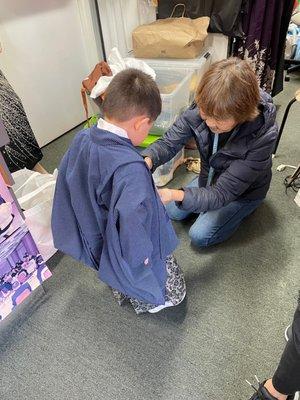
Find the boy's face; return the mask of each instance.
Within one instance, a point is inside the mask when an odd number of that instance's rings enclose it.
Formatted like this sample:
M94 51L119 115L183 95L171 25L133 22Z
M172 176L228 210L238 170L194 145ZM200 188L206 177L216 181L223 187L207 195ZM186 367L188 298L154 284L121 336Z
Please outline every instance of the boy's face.
M202 118L213 133L220 134L229 132L233 129L234 129L237 124L237 122L233 119L232 118L228 119L216 119L208 116L200 109L200 114L201 118Z

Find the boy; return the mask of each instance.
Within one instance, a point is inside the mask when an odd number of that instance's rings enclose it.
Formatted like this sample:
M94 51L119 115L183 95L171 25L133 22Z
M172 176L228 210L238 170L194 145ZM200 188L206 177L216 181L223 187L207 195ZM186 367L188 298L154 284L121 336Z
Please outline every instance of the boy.
M53 206L52 225L55 247L92 267L98 271L99 278L110 286L120 305L126 300L130 301L137 314L145 311L156 312L164 308L179 304L185 297L185 282L179 267L171 254L177 246L178 241L155 188L151 174L141 155L135 149L146 137L153 122L161 112L161 99L157 85L149 75L134 69L128 69L116 75L107 89L103 103L104 119L100 119L97 126L80 132L65 155L60 166Z

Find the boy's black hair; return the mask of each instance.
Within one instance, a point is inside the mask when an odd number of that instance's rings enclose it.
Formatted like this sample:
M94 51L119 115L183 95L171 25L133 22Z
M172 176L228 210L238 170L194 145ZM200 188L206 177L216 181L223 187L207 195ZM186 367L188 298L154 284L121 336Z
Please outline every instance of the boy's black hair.
M104 95L104 99L102 105L103 115L121 122L128 120L136 116L145 115L149 117L151 121L155 120L161 112L161 98L157 85L151 76L139 70L133 68L129 68L117 74L110 83Z

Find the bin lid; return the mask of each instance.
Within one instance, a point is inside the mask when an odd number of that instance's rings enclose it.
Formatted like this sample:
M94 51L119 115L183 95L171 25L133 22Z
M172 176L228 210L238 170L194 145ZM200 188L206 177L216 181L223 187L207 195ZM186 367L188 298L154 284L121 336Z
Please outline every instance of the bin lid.
M152 59L139 59L145 62L150 66L152 67L163 68L169 68L171 67L189 69L196 69L202 67L211 56L213 53L213 49L214 48L210 47L204 50L198 58L192 59L174 59L168 58L158 59L160 58Z

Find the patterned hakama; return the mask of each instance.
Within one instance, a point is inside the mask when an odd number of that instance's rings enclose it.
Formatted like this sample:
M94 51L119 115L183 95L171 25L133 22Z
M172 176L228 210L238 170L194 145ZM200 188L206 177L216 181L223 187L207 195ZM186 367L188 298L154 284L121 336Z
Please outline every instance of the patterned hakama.
M174 256L171 255L167 257L166 264L167 276L166 287L165 300L175 306L181 303L185 297L186 293L186 287L184 277L182 272ZM119 305L123 305L125 302L129 302L132 306L137 314L147 312L157 307L154 305L145 303L139 300L130 298L116 290L112 288L113 296L117 301Z

